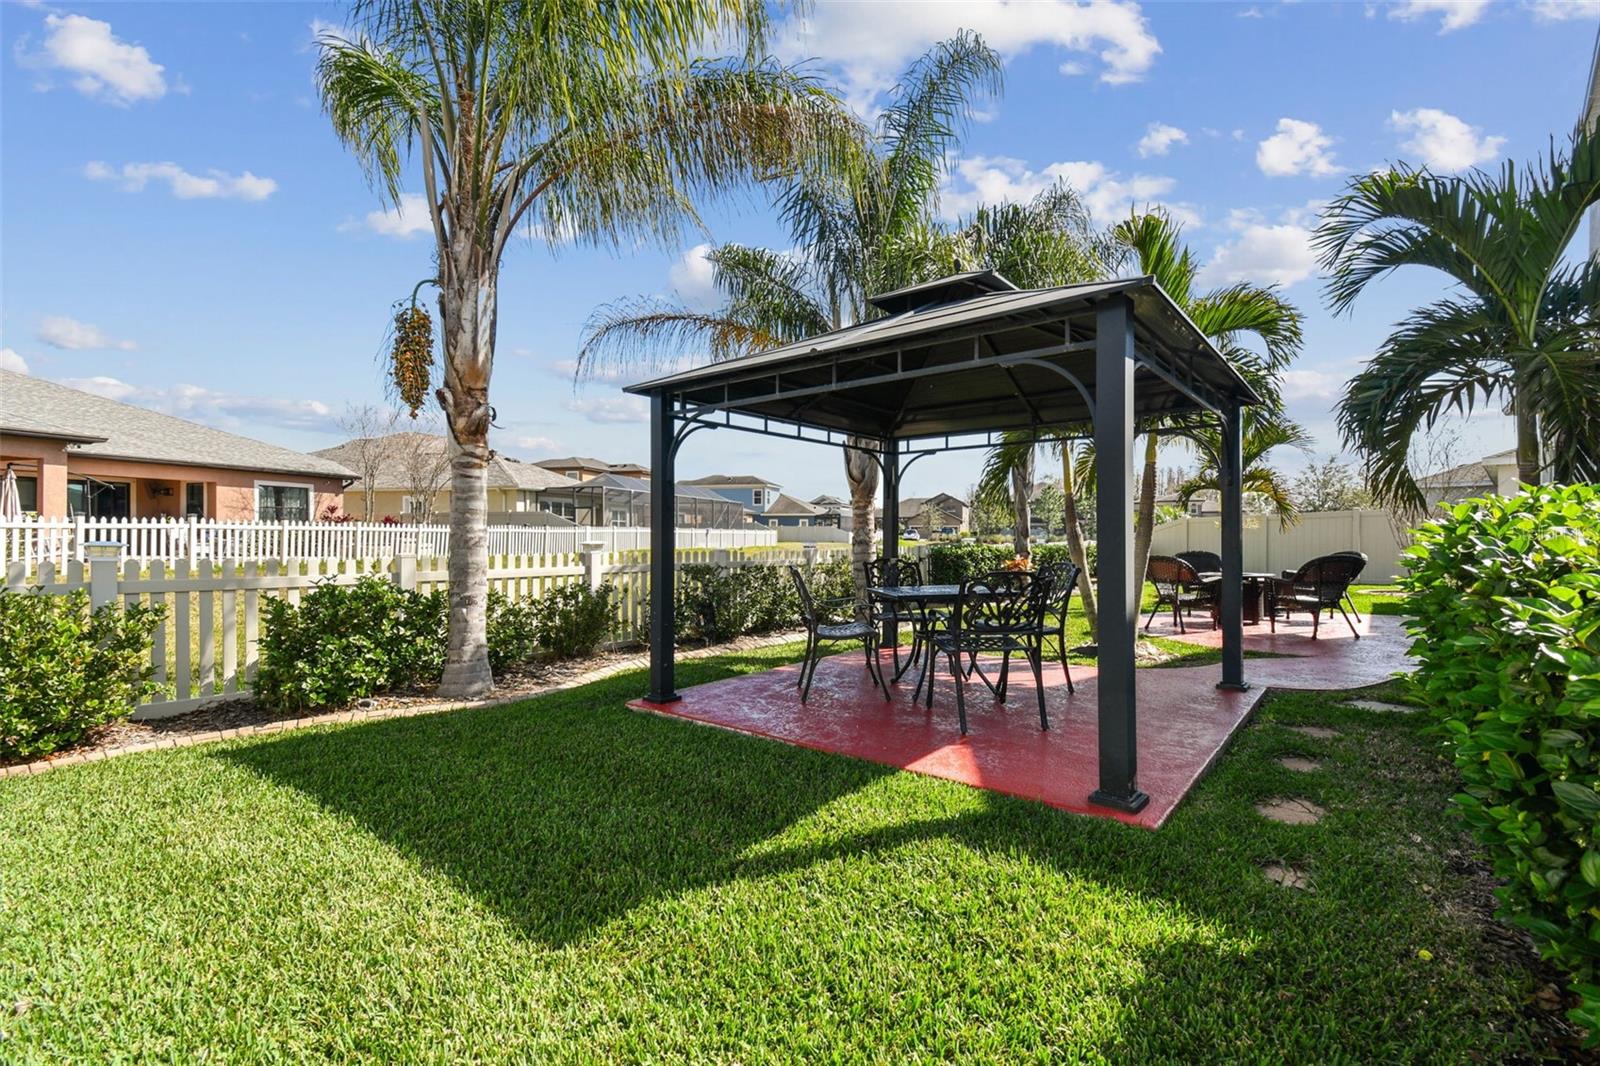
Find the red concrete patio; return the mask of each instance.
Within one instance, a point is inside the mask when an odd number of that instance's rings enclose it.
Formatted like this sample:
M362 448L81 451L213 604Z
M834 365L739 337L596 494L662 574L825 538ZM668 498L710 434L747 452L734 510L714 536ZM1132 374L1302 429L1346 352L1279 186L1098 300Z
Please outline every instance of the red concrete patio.
M1076 693L1069 696L1059 663L1045 665L1045 679L1051 730L1040 731L1031 677L1025 667L1015 672L1007 704L997 704L976 677L967 684L970 735L959 735L952 684L942 671L931 711L910 703L913 675L893 687L889 703L869 681L859 651L829 657L820 663L809 703L802 707L796 692L797 665L681 689L682 700L667 704L633 701L633 708L875 762L1038 801L1066 810L1158 829L1218 756L1270 687L1343 689L1375 684L1405 669L1406 638L1397 618L1377 617L1362 622L1363 640L1355 641L1341 621L1312 642L1309 622L1280 623L1276 636L1263 627L1246 627L1245 650L1294 657L1248 660L1245 674L1253 687L1245 693L1218 690L1219 666L1143 669L1138 672L1138 782L1151 801L1133 814L1088 803L1098 782L1095 668L1073 666ZM1185 638L1163 630L1159 619L1150 631L1205 645L1220 644L1220 635L1200 620Z

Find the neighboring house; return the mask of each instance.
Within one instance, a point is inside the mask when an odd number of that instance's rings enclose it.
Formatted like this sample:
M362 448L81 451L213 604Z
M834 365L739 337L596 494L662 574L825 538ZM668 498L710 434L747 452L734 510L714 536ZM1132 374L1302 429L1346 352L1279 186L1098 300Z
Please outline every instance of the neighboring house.
M1442 503L1454 503L1473 497L1487 494L1514 495L1519 489L1518 471L1515 449L1486 456L1476 461L1424 476L1416 480L1430 510Z
M17 477L24 510L46 517L195 517L249 521L308 520L340 500L344 486L355 474L338 462L276 446L27 375L0 370L0 464L11 467Z
M838 511L831 513L819 506L781 493L764 511L759 520L769 526L780 528L803 528L819 526L836 526L838 522Z
M765 512L780 495L778 484L752 475L711 475L687 480L681 484L708 489L726 498L739 503L755 517Z
M591 457L573 456L538 461L534 464L547 470L577 481L588 481L607 474L635 478L648 478L649 468L632 462L613 463Z
M947 493L939 493L929 497L912 497L902 498L899 505L902 530L916 529L923 537L962 535L970 530L970 508L964 500ZM877 513L880 524L882 516L880 508Z
M448 441L443 435L403 432L376 438L357 438L312 454L335 461L355 472L356 480L345 490L342 511L360 520L366 513L366 495L372 493L374 521L389 517L443 522L447 518L450 502ZM490 459L487 477L487 507L492 517L546 511L571 519L574 509L567 494L581 483L544 468L496 453ZM365 481L370 461L373 465L372 485Z
M841 499L832 495L824 494L810 500L809 503L823 512L829 524L845 530L853 529L853 515L849 504Z
M586 523L643 527L650 525L650 482L641 478L609 474L582 483L577 494L580 499L586 499L590 514L604 514L604 521L583 519ZM678 482L675 488L676 526L692 528L740 528L748 525L748 515L740 504L711 490L685 482Z

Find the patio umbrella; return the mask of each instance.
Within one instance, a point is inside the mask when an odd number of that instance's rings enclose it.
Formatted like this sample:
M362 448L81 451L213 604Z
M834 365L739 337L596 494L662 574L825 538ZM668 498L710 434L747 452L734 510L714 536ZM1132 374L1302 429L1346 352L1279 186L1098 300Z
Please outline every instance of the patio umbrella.
M22 517L22 510L20 502L20 494L14 468L8 464L5 473L3 482L0 486L0 520L11 519L18 519Z

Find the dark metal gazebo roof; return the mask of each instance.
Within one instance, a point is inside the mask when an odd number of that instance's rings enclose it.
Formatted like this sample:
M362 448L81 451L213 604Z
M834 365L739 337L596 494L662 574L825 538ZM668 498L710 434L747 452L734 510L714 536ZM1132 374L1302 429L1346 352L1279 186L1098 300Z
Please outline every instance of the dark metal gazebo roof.
M638 394L671 393L680 417L731 411L760 418L871 437L913 438L1088 422L1095 388L1095 311L1108 298L1124 294L1132 303L1136 355L1135 416L1139 418L1260 402L1252 389L1151 277L1019 291L993 272L975 272L876 297L873 301L898 313L749 356L700 367L636 384L626 390Z

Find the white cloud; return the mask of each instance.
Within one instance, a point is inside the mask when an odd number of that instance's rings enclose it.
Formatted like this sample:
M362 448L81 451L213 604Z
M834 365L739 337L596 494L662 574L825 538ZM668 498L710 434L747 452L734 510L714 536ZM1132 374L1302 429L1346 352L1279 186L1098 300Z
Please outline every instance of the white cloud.
M1572 19L1588 19L1600 17L1600 0L1536 0L1530 7L1537 21L1560 21Z
M0 370L10 371L21 374L29 374L29 368L23 357L14 350L8 347L0 347Z
M949 218L971 213L980 205L1027 201L1061 180L1078 192L1096 220L1103 223L1122 219L1134 211L1156 206L1165 208L1175 219L1186 224L1198 224L1200 215L1193 205L1162 199L1176 187L1175 179L1165 176L1138 174L1125 177L1092 160L1052 163L1035 172L1024 161L1007 157L972 156L958 160L941 193L941 208Z
M1460 171L1495 158L1506 141L1504 136L1486 136L1480 127L1470 125L1458 117L1435 108L1418 108L1407 112L1393 111L1389 120L1391 127L1404 136L1399 146L1431 169L1442 171Z
M585 417L589 422L604 424L643 423L649 420L648 406L643 398L631 395L609 396L578 399L567 402L568 409Z
M154 62L144 47L125 43L114 36L109 23L79 15L50 14L45 17L45 34L42 47L37 53L18 52L24 65L60 70L67 74L73 87L86 96L123 106L143 100L159 99L167 90L164 67Z
M713 266L708 257L711 247L708 243L701 243L689 249L673 264L668 273L669 282L677 298L690 308L699 311L709 311L721 306L721 295L715 284Z
M71 350L115 349L129 351L137 347L134 341L114 339L96 326L66 316L52 315L41 319L36 336L39 340L56 348Z
M1288 176L1302 174L1324 176L1336 173L1339 169L1330 150L1334 142L1316 123L1285 117L1278 120L1275 134L1259 142L1256 158L1259 169L1268 176Z
M522 435L515 438L514 442L517 447L526 450L536 452L552 452L558 450L559 445L556 440L548 436L528 435Z
M103 397L144 407L223 428L232 429L246 423L264 424L293 429L335 430L336 411L318 400L296 400L220 392L194 385L148 386L132 384L113 377L63 378L61 384Z
M1142 157L1166 155L1173 144L1187 144L1189 140L1187 132L1177 127L1159 122L1152 122L1147 127L1145 135L1139 141L1137 147L1138 154Z
M1228 285L1244 282L1262 285L1290 286L1312 276L1316 269L1316 256L1311 244L1312 234L1308 224L1313 213L1305 208L1285 212L1275 222L1254 211L1234 211L1226 224L1234 236L1219 246L1201 271L1201 282L1210 285Z
M793 18L782 27L775 49L780 57L793 62L815 57L838 68L850 102L865 112L879 94L891 89L903 68L933 45L964 29L976 32L1008 60L1039 45L1083 54L1060 64L1063 76L1085 72L1087 60L1098 59L1101 81L1116 85L1138 80L1147 72L1161 48L1136 3L1125 0L968 0L962 3L924 3L919 0L883 0L870 4L832 3L816 4L804 18Z
M1337 398L1341 392L1345 380L1334 374L1314 369L1290 369L1282 372L1280 377L1282 394L1291 401L1309 399L1327 400Z
M347 232L363 228L380 235L404 239L432 232L432 225L425 196L419 193L402 193L398 204L367 213L361 222L348 221L339 227L340 231Z
M125 192L141 192L152 182L165 182L174 196L180 199L236 199L261 202L271 196L278 188L276 180L256 176L248 170L236 176L212 167L203 175L192 174L173 162L126 163L119 170L102 161L91 161L84 166L83 173L86 178L97 181L117 180Z
M1416 21L1437 14L1440 18L1439 34L1449 33L1476 23L1487 10L1490 0L1401 0L1387 7L1388 18L1406 21Z

